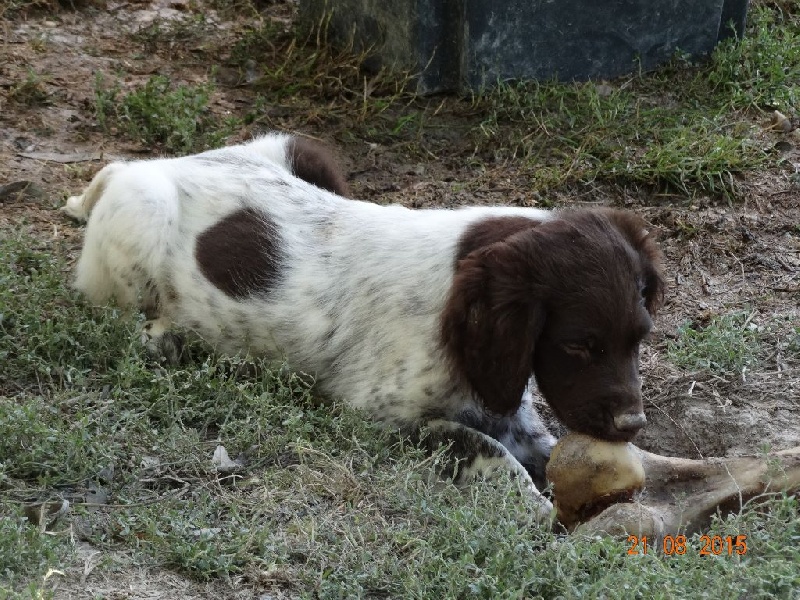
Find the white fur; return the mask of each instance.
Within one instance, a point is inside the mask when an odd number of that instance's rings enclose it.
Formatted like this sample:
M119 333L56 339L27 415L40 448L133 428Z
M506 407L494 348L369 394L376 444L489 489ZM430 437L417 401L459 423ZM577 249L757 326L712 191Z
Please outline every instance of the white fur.
M527 208L478 207L453 210L412 210L399 206L384 206L343 198L293 177L286 150L290 136L272 135L241 145L187 157L111 164L101 171L82 196L69 198L65 210L74 217L89 217L84 248L77 267L75 286L98 304L114 297L119 303L136 306L154 283L161 300L161 318L195 332L222 352L255 354L286 358L293 367L313 375L323 391L394 425L417 424L434 410L444 419L455 418L466 409L482 415L483 409L449 370L439 341L440 316L452 282L458 241L470 225L491 216L519 215L540 221L552 218L553 212ZM267 294L234 299L207 281L194 256L196 237L223 218L243 208L253 208L272 220L280 234L281 282ZM547 453L554 442L527 401L521 410L523 426L541 436L528 448L508 448L520 458ZM176 292L177 302L168 301L169 288Z
M136 305L148 281L174 287L180 298L175 306L164 303L165 316L180 326L194 328L203 338L223 352L268 355L288 358L294 367L315 375L324 390L367 410L379 403L382 419L414 419L427 408L425 388L433 389L439 402L463 403L463 398L442 398L453 385L441 352L438 337L440 315L453 277L456 247L467 226L490 215L519 215L542 221L553 217L551 212L527 208L486 207L451 210L412 210L397 206L384 206L342 198L293 177L282 148L289 136L269 137L247 144L186 157L112 164L103 169L82 196L69 198L66 211L75 216L91 212L74 285L98 304L114 297L123 305ZM231 298L208 282L199 269L194 257L195 238L222 218L246 206L260 210L278 226L285 262L282 284L266 299L251 297L244 300Z

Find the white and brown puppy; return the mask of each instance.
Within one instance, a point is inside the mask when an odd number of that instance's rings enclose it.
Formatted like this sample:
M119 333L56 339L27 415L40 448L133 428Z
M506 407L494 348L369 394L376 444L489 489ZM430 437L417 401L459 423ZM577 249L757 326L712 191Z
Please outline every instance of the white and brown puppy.
M110 164L98 174L82 196L69 198L65 211L77 218L89 218L84 247L77 269L76 286L93 301L138 305L151 320L145 329L158 341L174 326L194 331L221 352L285 357L294 368L314 375L320 390L363 410L392 426L413 429L427 423L454 442L454 450L467 459L458 473L461 478L501 465L542 484L544 466L554 441L532 406L530 390L534 381L558 417L571 429L609 440L629 440L644 424L638 368L638 348L664 295L659 253L642 220L628 213L614 210L548 211L527 208L479 207L454 210L414 210L347 199L345 181L324 151L307 140L285 135L269 135L244 144L186 157Z

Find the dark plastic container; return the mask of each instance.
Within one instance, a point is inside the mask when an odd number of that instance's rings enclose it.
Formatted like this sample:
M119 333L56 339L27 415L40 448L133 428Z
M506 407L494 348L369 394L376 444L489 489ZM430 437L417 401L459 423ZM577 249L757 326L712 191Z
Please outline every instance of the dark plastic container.
M605 2L588 0L300 0L300 20L308 25L318 24L329 15L329 40L337 44L353 43L356 50L370 49L369 67L387 66L417 73L418 90L423 93L457 90L479 90L503 80L577 80L610 78L639 70L650 70L670 59L678 50L693 57L707 56L721 39L743 35L749 0L620 0Z

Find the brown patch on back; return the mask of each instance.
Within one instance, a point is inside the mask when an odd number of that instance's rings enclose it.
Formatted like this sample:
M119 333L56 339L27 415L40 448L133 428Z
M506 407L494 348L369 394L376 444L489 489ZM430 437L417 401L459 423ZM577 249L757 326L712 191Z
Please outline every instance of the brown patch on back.
M277 284L280 276L279 269L281 262L279 236L276 226L267 216L251 208L238 210L207 229L197 237L195 251L195 258L202 273L213 285L232 298L243 298L256 294L266 294Z
M297 177L316 186L344 197L350 196L350 190L338 164L331 154L321 144L302 137L293 137L289 143L287 151L293 174Z
M503 240L519 232L540 225L540 221L521 216L502 216L485 218L469 226L459 241L456 254L456 261L461 260L475 250Z

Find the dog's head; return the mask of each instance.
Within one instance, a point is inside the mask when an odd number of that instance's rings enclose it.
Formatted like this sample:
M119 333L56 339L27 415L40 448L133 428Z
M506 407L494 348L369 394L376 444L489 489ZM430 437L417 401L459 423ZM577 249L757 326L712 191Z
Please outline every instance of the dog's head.
M508 414L518 409L524 389L531 375L556 415L568 428L608 440L630 440L645 423L639 374L639 346L652 327L652 317L663 301L664 291L660 251L640 218L622 211L605 209L561 212L557 217L539 222L522 217L495 217L475 224L463 237L453 282L442 319L442 341L456 373L468 383L490 412Z

